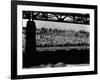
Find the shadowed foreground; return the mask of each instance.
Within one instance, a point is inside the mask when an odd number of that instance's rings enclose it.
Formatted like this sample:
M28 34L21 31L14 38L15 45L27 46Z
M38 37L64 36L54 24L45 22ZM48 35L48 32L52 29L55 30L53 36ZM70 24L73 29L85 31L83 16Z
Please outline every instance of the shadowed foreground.
M82 50L73 49L71 50L67 50L69 51L64 50L50 51L38 51L34 54L29 54L31 55L27 54L23 54L23 68L28 68L36 66L39 66L43 64L43 65L47 65L48 64L53 65L50 67L54 67L54 65L58 63L62 63L63 65L61 66L71 64L89 64L89 49L82 49L84 50L80 49Z

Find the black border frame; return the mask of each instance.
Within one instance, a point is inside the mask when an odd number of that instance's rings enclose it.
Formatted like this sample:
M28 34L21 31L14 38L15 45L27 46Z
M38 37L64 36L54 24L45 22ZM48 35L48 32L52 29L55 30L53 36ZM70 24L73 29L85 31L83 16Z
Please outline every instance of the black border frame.
M17 1L13 0L12 2L11 0L11 79L20 79L31 78L35 78L50 77L55 77L68 76L83 75L97 74L98 73L97 70L97 5L88 5L72 4L56 3L39 2L29 1ZM94 59L95 65L94 63L95 69L96 70L92 71L77 72L61 73L56 73L42 74L38 74L32 75L34 74L28 75L17 75L17 5L32 5L43 6L58 7L62 7L67 8L65 7L74 8L78 8L93 9L94 11L94 18L95 16L94 23L95 28L94 31L94 38L95 36L94 42L94 46L95 44L94 48L94 52L95 54Z

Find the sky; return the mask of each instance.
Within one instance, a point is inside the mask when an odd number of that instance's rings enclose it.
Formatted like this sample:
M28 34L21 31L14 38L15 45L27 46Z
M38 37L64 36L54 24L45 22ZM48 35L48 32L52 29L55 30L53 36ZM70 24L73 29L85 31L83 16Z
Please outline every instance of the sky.
M65 30L63 29L68 30L72 30L77 31L81 30L88 31L89 33L90 29L90 25L79 24L67 23L56 22L46 21L35 20L36 26L36 28L42 28L42 27L46 28L50 28L55 29L55 28ZM23 19L23 27L26 27L27 19Z

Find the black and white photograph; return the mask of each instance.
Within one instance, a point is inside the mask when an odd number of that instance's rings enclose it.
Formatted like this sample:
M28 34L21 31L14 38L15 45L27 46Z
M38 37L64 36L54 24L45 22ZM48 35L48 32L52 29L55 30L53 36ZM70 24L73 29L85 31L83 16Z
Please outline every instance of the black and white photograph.
M15 35L12 35L13 42L13 47L16 46L12 52L12 61L12 66L13 68L12 73L12 77L13 79L16 74L18 79L19 78L26 78L30 77L34 78L41 77L46 77L74 75L96 74L96 65L97 67L96 58L97 53L96 49L97 47L96 40L96 30L97 26L96 21L96 16L97 18L96 11L97 10L96 6L91 5L87 5L67 4L53 3L31 2L17 1L15 3L13 0L12 5L16 9L12 8L13 19L12 17L12 26L15 26L15 28L12 27L12 33ZM14 66L17 65L16 67Z
M90 45L90 35L89 37L90 31L90 25L89 27L90 19L89 14L71 13L53 13L41 12L27 11L23 11L23 23L22 27L23 33L22 37L23 43L23 68L37 68L60 67L75 66L80 66L89 65Z

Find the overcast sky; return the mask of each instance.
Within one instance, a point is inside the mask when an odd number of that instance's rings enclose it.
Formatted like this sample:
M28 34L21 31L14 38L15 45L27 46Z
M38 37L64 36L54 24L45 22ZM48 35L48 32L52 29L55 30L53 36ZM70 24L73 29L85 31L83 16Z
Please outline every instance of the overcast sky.
M50 28L54 28L52 29L56 28L64 30L64 29L67 30L76 30L74 31L84 30L89 32L90 28L90 26L89 25L79 24L65 23L56 22L44 21L35 20L36 26L38 28L43 28L41 27ZM23 27L26 27L27 20L25 19L23 19Z

